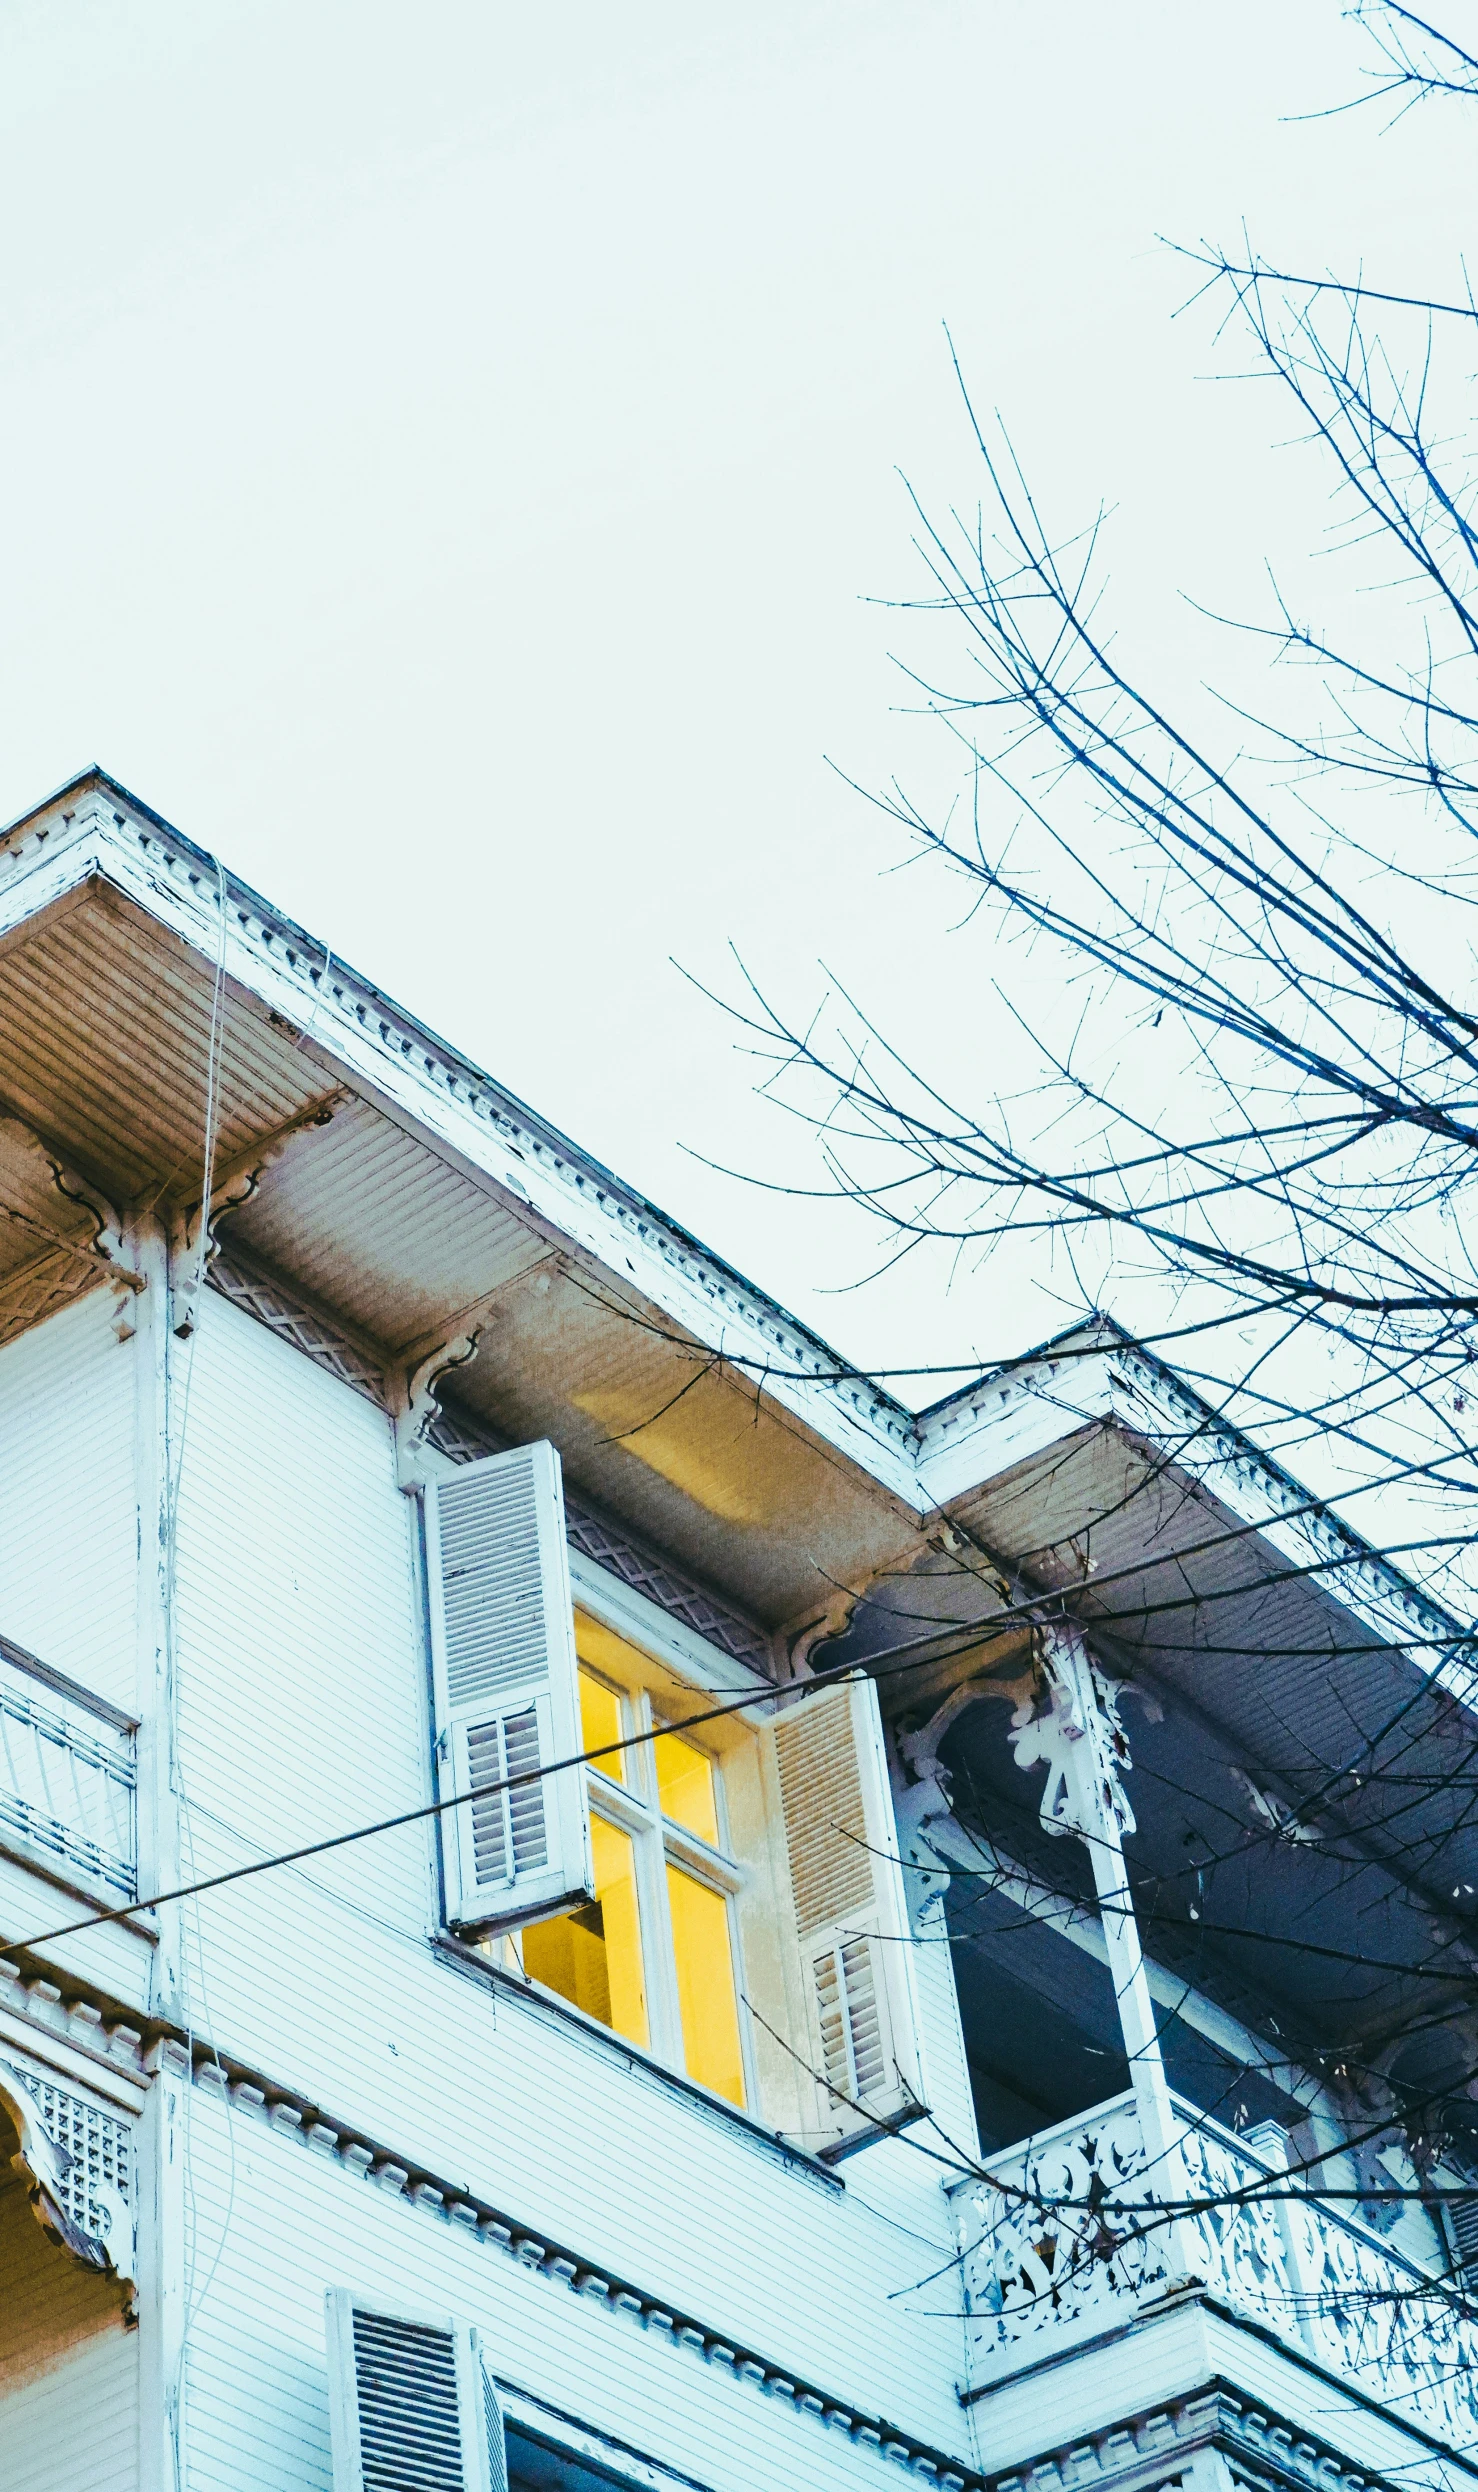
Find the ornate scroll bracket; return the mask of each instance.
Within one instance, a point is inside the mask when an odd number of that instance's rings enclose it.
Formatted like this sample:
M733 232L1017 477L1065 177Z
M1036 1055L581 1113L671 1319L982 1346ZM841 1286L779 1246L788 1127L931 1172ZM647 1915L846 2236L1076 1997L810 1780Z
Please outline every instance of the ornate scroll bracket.
M257 1191L264 1173L280 1159L290 1143L303 1132L328 1125L348 1094L341 1088L332 1089L287 1121L263 1135L215 1172L209 1208L209 1227L212 1233L218 1220L247 1202ZM184 1237L188 1251L198 1251L203 1207L200 1201L191 1208ZM213 1235L207 1245L207 1261L216 1252Z
M954 1817L951 1770L940 1760L938 1750L957 1718L986 1698L1004 1699L1018 1708L1030 1703L1037 1683L1034 1672L1005 1681L977 1672L951 1688L922 1726L894 1733L896 1749L911 1780L893 1794L903 1861L925 1884L922 1905L941 1902L956 1864L934 1838L932 1831Z
M51 2242L85 2267L131 2282L134 2276L133 2216L124 2190L104 2175L104 2166L127 2170L124 2123L51 2085L29 2078L11 2063L0 2061L0 2105L14 2122L20 2149L10 2160L24 2183L33 2214ZM49 2101L64 2128L91 2120L115 2132L108 2155L97 2151L83 2158L50 2133L47 2123Z
M941 1762L937 1750L955 1719L977 1701L984 1689L978 1676L953 1688L921 1727L894 1735L898 1752L912 1780L893 1796L901 1848L908 1862L917 1868L923 1853L928 1852L931 1873L940 1858L927 1830L953 1813L950 1770ZM941 1873L947 1884L948 1868Z
M1120 1778L1132 1763L1114 1689L1094 1662L1079 1629L1055 1623L1038 1630L1039 1686L1018 1704L1009 1733L1017 1764L1026 1769L1044 1763L1048 1774L1039 1812L1043 1829L1051 1835L1074 1834L1086 1840L1118 1846L1123 1835L1135 1832L1135 1820Z
M402 1399L395 1413L397 1483L403 1492L411 1495L425 1484L429 1433L440 1412L439 1387L446 1375L470 1362L477 1353L486 1324L480 1319L438 1344L405 1373Z
M174 1329L178 1337L187 1338L194 1329L200 1289L207 1270L220 1249L215 1232L220 1220L249 1201L256 1193L267 1170L275 1164L298 1134L327 1125L348 1093L337 1087L279 1126L262 1135L215 1173L208 1208L201 1198L191 1208L185 1221L179 1260L186 1270L173 1287Z
M1093 1660L1080 1627L1060 1620L1038 1630L1039 1690L1018 1706L1009 1735L1020 1766L1046 1765L1048 1775L1040 1810L1042 1828L1052 1835L1075 1834L1088 1844L1099 1903L1103 1938L1141 2125L1160 2196L1173 2199L1183 2191L1178 2125L1173 2114L1122 1842L1136 1825L1120 1780L1131 1761L1114 1691ZM1171 2271L1183 2276L1196 2271L1196 2248L1183 2222L1169 2225Z
M856 1608L863 1598L872 1580L870 1575L865 1583L854 1589L843 1584L836 1587L832 1595L821 1609L803 1615L799 1624L780 1629L776 1642L791 1680L814 1676L811 1656L819 1645L839 1639L848 1631Z
M0 1141L29 1160L38 1174L69 1202L85 1211L93 1223L93 1236L85 1241L64 1236L45 1223L11 1207L5 1208L5 1218L30 1232L53 1251L97 1270L101 1265L119 1298L119 1313L116 1327L120 1341L129 1338L136 1328L131 1311L131 1299L147 1287L146 1276L130 1267L126 1260L123 1220L118 1209L99 1188L72 1166L66 1155L17 1115L0 1114Z

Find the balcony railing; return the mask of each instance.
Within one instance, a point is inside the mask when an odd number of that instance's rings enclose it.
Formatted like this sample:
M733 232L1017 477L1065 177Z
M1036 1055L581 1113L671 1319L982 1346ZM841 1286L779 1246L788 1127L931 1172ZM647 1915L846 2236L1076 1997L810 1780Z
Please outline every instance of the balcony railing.
M122 1715L0 1638L0 1842L53 1867L58 1875L104 1889L114 1901L130 1901L136 1896L134 1726Z
M1294 2348L1389 2414L1465 2452L1478 2440L1478 2328L1457 2294L1353 2219L1295 2186L1278 2162L1178 2100L1180 2172L1150 2170L1132 2095L1124 2095L991 2161L987 2178L956 2187L970 2345L967 2396L979 2398L1029 2364L1085 2344L1180 2290L1199 2284L1209 2302ZM1186 2212L1160 2212L1166 2199Z

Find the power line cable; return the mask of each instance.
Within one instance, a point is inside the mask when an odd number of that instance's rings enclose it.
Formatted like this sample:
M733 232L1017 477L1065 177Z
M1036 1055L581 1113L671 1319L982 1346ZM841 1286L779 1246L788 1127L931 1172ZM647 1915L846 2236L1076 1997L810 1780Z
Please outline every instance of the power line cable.
M892 1678L949 1657L952 1653L1040 1623L1044 1612L1064 1615L1065 1593L1040 1593L989 1618L954 1631L968 1641L941 1652L948 1640L937 1630L863 1659L837 1663L789 1686L764 1685L697 1713L507 1776L472 1785L466 1790L217 1874L207 1879L169 1889L11 1943L28 1952L89 1929L127 1920L135 1914L300 1862L409 1825L424 1822L501 1793L531 1787L556 1774L594 1763L665 1736L678 1735L761 1705L785 1704L860 1674ZM1287 1571L1295 1580L1319 1573L1339 1559ZM1164 1606L1195 1606L1202 1596L1191 1595L1184 1603Z
M101 1912L12 1943L28 1950L179 1900L445 1814L473 1802L540 1783L547 1778L664 1736L704 1725L756 1706L802 1696L866 1669L868 1675L892 1677L1015 1630L1040 1624L1045 1616L1072 1616L1065 1606L1069 1593L1084 1587L1076 1585L1037 1592L986 1619L964 1626L952 1621L953 1638L933 1624L926 1633L879 1653L836 1664L786 1688L768 1684L724 1704L592 1750L584 1750L513 1776L472 1785L469 1789L230 1870ZM1212 1535L1190 1547L1135 1561L1093 1580L1095 1596L1121 1581L1243 1540L1265 1526L1253 1523ZM1310 1578L1361 1561L1368 1553L1358 1548L1277 1572L1259 1586ZM1233 1585L1215 1593L1196 1593L1152 1606L1157 1615L1233 1595L1246 1587ZM1139 1618L1149 1613L1143 1603L1127 1615ZM1113 1626L1114 1613L1095 1624ZM1310 1498L1306 1511L1316 1511L1319 1502Z

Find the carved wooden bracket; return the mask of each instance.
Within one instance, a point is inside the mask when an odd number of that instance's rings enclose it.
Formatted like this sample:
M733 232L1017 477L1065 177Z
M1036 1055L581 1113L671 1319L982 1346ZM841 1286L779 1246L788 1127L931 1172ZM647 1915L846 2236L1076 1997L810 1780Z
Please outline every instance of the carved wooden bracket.
M868 1588L865 1583L856 1590L840 1586L821 1610L804 1619L799 1627L782 1631L782 1642L792 1680L813 1676L811 1656L818 1644L839 1639L848 1630L855 1610Z
M97 1271L101 1265L119 1298L118 1337L126 1340L136 1329L130 1307L131 1299L147 1287L146 1277L126 1263L122 1218L118 1209L96 1185L76 1170L63 1152L17 1115L0 1113L0 1142L23 1155L66 1200L85 1210L93 1224L93 1236L85 1241L63 1235L44 1222L11 1206L0 1206L5 1220L28 1231L50 1250Z
M1091 1842L1118 1844L1123 1835L1135 1831L1135 1821L1120 1776L1132 1764L1114 1689L1094 1662L1080 1629L1060 1621L1037 1631L1038 1683L1017 1707L1009 1734L1017 1764L1026 1769L1044 1763L1048 1770L1040 1811L1042 1827L1051 1835L1075 1834Z
M214 1229L219 1220L254 1197L265 1172L279 1160L292 1140L305 1131L326 1126L348 1094L341 1088L335 1088L287 1121L258 1138L215 1172L210 1201L206 1261L215 1255ZM197 1201L188 1215L184 1238L188 1252L199 1249L203 1204Z
M33 2214L50 2241L83 2266L130 2281L135 2273L132 2210L118 2189L102 2177L101 2170L87 2174L85 2189L89 2221L78 2220L75 2157L46 2132L36 2101L9 2063L0 2062L0 2106L15 2124L19 2150L10 2158L24 2185Z
M403 1399L394 1416L398 1486L409 1495L424 1485L426 1474L425 1456L430 1430L441 1410L437 1387L447 1374L469 1362L476 1354L486 1327L480 1319L440 1343L405 1372Z
M920 1728L894 1733L897 1750L912 1781L894 1792L895 1813L904 1863L927 1878L925 1901L939 1899L948 1885L953 1864L932 1839L931 1829L954 1816L951 1770L940 1761L938 1749L955 1721L984 1698L1004 1699L1017 1708L1030 1700L1036 1681L1031 1669L1007 1681L976 1672L951 1688Z
M180 1260L188 1267L172 1289L174 1331L185 1339L194 1329L199 1294L207 1269L219 1251L216 1229L221 1219L253 1198L266 1171L279 1160L289 1143L302 1132L327 1125L348 1093L337 1087L288 1120L259 1137L215 1172L208 1209L201 1199L191 1207L185 1223Z

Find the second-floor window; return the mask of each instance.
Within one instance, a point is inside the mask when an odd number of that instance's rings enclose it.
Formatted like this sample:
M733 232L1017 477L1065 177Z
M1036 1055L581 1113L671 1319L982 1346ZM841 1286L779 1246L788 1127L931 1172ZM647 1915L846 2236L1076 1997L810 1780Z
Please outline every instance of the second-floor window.
M722 1772L718 1760L693 1741L674 1733L610 1756L588 1772L596 1891L595 1902L525 1929L520 1940L524 1972L618 2033L683 2070L696 2081L742 2107L746 2099L733 1903L743 1879L728 1851ZM599 1633L599 1667L588 1656L597 1640L576 1618L583 1745L593 1749L640 1734L661 1722L639 1680L614 1676L610 1666L617 1639Z

